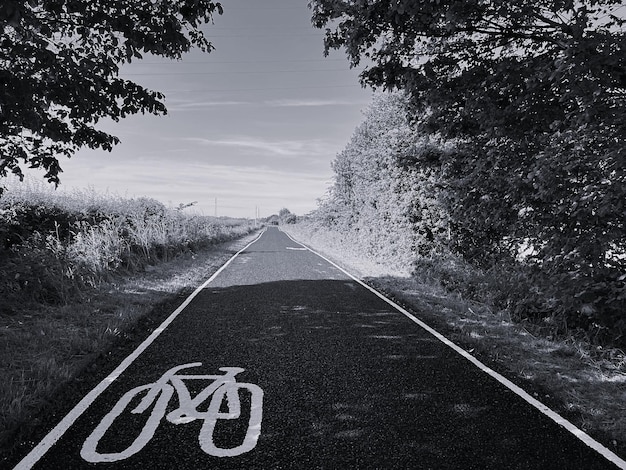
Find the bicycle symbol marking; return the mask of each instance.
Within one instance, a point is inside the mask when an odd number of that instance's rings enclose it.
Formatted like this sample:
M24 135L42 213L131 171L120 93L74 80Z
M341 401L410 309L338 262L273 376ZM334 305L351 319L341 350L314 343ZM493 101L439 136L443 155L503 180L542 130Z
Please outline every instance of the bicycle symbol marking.
M203 420L198 440L201 449L207 454L218 457L232 457L248 452L256 446L261 430L263 390L255 384L236 382L235 376L246 369L235 367L223 367L219 369L224 375L183 375L180 371L201 366L201 362L178 365L164 373L156 382L136 387L125 393L84 442L80 454L83 459L92 463L113 462L125 459L137 453L151 440L164 417L171 423L177 425L189 423L196 420ZM132 400L145 391L145 396L130 413L135 414L142 414L152 406L152 410L142 430L133 442L125 449L119 452L101 453L97 451L98 444L118 417L125 412ZM250 409L248 425L245 437L240 445L230 448L216 447L213 436L218 420L235 420L241 416L241 404L239 389L247 389L250 395ZM194 380L213 380L211 383L193 397L184 382ZM167 407L175 391L177 395L180 407L167 413ZM210 402L205 412L197 409L210 397ZM227 405L226 410L222 411L225 397Z

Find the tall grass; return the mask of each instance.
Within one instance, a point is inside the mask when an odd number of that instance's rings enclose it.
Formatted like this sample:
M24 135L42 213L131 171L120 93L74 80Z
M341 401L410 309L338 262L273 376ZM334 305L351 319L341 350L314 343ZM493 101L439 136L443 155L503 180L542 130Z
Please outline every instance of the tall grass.
M113 273L142 271L148 266L206 246L240 236L252 230L246 221L227 223L219 219L192 214L187 214L149 198L126 198L115 195L98 193L92 189L70 191L56 191L44 183L33 180L8 179L5 183L6 190L0 198L0 296L6 300L24 298L46 303L63 303L86 288L108 280Z

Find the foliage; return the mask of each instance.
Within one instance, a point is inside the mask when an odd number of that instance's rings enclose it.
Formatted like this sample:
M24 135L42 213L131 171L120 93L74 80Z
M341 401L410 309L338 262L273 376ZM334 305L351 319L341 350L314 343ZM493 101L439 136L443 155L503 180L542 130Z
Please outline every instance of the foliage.
M600 129L605 122L624 123L622 106L626 84L623 21L617 14L622 2L618 0L583 2L545 0L516 2L436 0L418 2L382 0L371 2L345 2L334 0L312 0L313 22L316 27L335 26L335 30L326 29L325 49L344 47L351 63L357 65L364 56L369 62L361 76L363 82L376 86L405 89L412 97L414 106L433 110L429 124L448 133L473 136L485 131L492 137L525 134L531 129L540 132L560 130L569 125L595 125Z
M475 260L486 244L499 253L515 247L502 246L512 237L523 239L545 253L542 263L573 245L596 245L576 262L602 265L608 250L624 252L623 200L625 195L625 130L626 43L622 27L625 21L610 12L622 4L616 0L592 2L478 2L432 1L428 2L386 1L349 3L321 0L311 2L317 27L337 20L336 31L327 30L326 49L344 46L351 61L357 65L363 55L374 63L362 73L362 81L377 86L405 89L411 98L412 112L418 114L418 126L426 133L438 132L447 138L462 139L455 158L436 163L451 173L451 194L457 249ZM414 166L421 167L426 163L417 159Z
M363 84L406 91L412 128L426 139L433 136L454 144L452 152L416 151L405 156L405 167L438 174L441 198L449 216L450 248L475 266L489 271L499 266L507 272L523 275L533 286L516 308L534 312L532 316L552 317L563 324L618 337L626 332L624 274L626 270L626 229L624 222L626 191L626 38L620 0L577 2L547 0L511 2L406 1L346 2L331 0L312 0L313 23L318 27L333 26L326 30L325 50L344 47L352 64L366 63L361 77Z
M213 47L199 29L202 23L211 21L215 13L222 13L221 4L208 0L179 0L151 2L112 2L104 0L81 1L5 0L0 6L0 175L5 177L8 171L21 176L20 164L44 169L47 180L58 183L60 169L58 158L61 154L70 157L79 148L85 146L110 150L118 138L98 130L95 126L101 118L106 117L116 120L137 113L165 114L166 110L161 93L145 89L136 83L119 77L119 67L146 53L176 59L195 46L209 53Z
M335 176L334 183L316 215L325 225L354 234L368 254L376 258L384 256L403 259L406 265L410 265L418 253L423 255L440 249L446 244L448 223L447 214L440 202L437 173L427 168L409 168L405 162L419 152L427 153L436 149L443 154L448 152L448 146L433 136L421 139L411 127L406 114L407 98L401 94L382 94L375 97L374 101L366 112L364 121L356 130L344 150L337 155L332 165Z
M446 139L438 134L424 132L424 128L409 119L410 100L401 93L377 95L350 141L333 161L334 183L313 216L314 224L338 232L358 245L362 252L386 265L414 265L416 277L433 279L464 296L488 303L498 309L506 309L515 318L533 320L560 332L578 330L599 341L617 341L626 327L623 322L624 299L623 202L618 200L619 184L603 165L589 167L582 154L593 153L594 149L559 141L559 145L569 149L567 164L544 157L517 154L529 164L521 172L516 160L468 155L465 141ZM571 212L568 226L556 217L554 208L562 205ZM532 186L532 190L522 191L524 185ZM593 180L602 182L590 189Z
M185 213L173 208L168 208L154 199L144 198L125 199L109 195L100 195L92 191L69 193L54 191L44 185L32 187L9 179L13 183L0 199L0 296L8 301L14 298L26 298L45 303L65 303L85 289L108 279L116 272L143 270L149 265L248 233L252 229L243 221L231 222Z
M296 223L297 217L295 214L291 213L291 211L290 210L286 208L282 208L279 212L278 216L281 224L292 224Z

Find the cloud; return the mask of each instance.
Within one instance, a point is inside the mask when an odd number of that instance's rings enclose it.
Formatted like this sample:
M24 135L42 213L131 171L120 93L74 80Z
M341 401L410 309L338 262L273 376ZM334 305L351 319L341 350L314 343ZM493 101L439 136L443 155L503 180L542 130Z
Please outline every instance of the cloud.
M280 107L308 107L331 106L354 106L367 104L367 102L361 101L318 99L284 99L280 100L267 101L265 104L269 106Z
M217 197L219 215L254 217L255 206L261 206L263 216L275 213L282 207L287 207L295 213L303 214L316 208L316 199L323 195L332 177L330 170L313 174L302 171L262 168L250 165L231 165L204 163L180 164L179 160L161 161L159 165L146 165L143 161L132 160L124 162L108 161L97 172L99 178L88 180L93 171L87 162L78 159L71 162L63 176L62 188L68 189L83 188L86 180L97 190L130 197L143 196L153 197L165 203L174 205L192 201L199 201L194 209L209 215L214 213L214 204Z
M242 149L254 153L260 153L264 155L268 155L285 157L298 156L325 156L334 155L336 148L331 143L316 139L310 140L276 140L272 141L252 138L244 136L236 136L228 139L186 138L185 140L207 146L218 146Z
M169 111L184 111L215 107L249 106L287 108L306 107L354 106L362 106L368 104L369 101L348 100L336 99L287 99L254 101L228 100L202 100L198 101L178 99L168 99L166 103Z
M252 102L246 101L221 101L217 100L205 101L176 100L168 100L167 107L169 111L177 111L196 110L205 108L216 107L243 106L253 104Z

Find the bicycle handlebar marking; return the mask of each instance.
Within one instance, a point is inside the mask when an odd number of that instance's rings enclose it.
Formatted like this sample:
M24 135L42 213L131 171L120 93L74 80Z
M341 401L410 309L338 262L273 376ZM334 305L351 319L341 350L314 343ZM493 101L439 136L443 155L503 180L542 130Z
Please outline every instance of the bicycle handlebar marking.
M139 452L152 438L163 418L176 425L189 423L198 419L203 421L198 440L201 448L207 454L218 457L233 457L249 451L256 446L261 430L263 390L255 384L236 382L235 376L245 370L237 367L223 367L219 369L224 375L187 375L179 374L180 370L198 367L203 364L198 362L177 366L164 373L156 382L136 387L125 393L84 442L80 454L83 459L92 463L113 462L125 459ZM118 417L124 412L133 399L143 392L147 393L130 413L141 414L153 407L145 425L135 440L125 449L119 452L101 453L97 451L98 444ZM241 414L241 403L238 389L247 389L250 394L250 415L245 438L240 445L230 448L217 447L213 441L214 430L219 419L230 420L238 419ZM213 381L193 398L184 382L188 380L211 380ZM180 407L167 413L167 407L175 391L177 395ZM198 408L210 397L210 401L206 411L199 411ZM220 411L225 397L227 404L227 411Z

